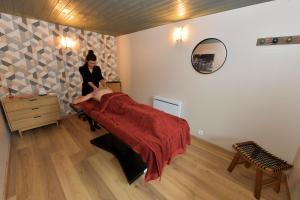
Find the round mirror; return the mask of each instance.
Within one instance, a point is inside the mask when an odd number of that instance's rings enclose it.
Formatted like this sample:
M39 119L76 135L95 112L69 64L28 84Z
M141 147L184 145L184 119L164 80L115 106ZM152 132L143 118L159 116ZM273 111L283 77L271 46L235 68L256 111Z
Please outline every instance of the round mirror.
M217 39L213 38L209 38L204 40L197 44L192 53L191 58L191 62L194 69L198 72L204 74L209 74L214 72L221 68L222 66L225 62L227 55L227 50L223 42Z

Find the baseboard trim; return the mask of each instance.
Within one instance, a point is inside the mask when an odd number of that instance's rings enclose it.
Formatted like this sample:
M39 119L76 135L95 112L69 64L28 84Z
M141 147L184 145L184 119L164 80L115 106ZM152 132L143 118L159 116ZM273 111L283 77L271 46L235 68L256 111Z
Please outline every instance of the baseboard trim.
M204 139L198 137L192 134L191 133L191 138L192 138L206 145L211 147L212 148L216 149L226 154L227 156L232 157L236 154L235 153L233 150L231 151L222 147Z

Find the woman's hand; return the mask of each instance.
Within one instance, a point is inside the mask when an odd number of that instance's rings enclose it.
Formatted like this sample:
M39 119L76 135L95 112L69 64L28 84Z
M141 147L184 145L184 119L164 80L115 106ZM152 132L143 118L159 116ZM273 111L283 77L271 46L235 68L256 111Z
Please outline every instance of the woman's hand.
M97 87L93 87L93 92L94 92L100 89Z
M107 81L105 79L101 79L103 80L100 80L101 85L105 88L107 87Z

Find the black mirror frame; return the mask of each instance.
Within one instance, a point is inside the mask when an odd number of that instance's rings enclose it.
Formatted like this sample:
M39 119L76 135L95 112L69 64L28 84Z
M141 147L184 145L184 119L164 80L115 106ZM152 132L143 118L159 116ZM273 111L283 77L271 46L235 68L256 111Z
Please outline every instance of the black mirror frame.
M227 53L228 53L226 45L220 40L216 38L207 38L203 40L198 43L194 48L191 55L191 62L192 66L196 72L203 74L209 74L213 73L217 71L221 68L222 68L222 67L226 61L227 57ZM216 40L222 43L225 49L226 53L225 58L223 62L218 69L212 72L208 73L201 72L197 71L193 65L193 53L198 46L205 41L210 40L212 39Z

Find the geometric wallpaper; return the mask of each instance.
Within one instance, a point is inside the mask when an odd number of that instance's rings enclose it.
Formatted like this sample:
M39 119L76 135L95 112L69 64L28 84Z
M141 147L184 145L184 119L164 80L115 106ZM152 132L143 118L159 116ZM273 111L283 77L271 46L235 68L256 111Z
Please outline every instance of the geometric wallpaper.
M79 67L83 65L85 57L89 49L93 50L97 57L97 64L101 69L103 77L108 81L119 80L116 63L116 41L115 37L98 33L75 28L51 23L39 20L31 19L0 13L0 97L8 94L8 87L13 94L32 93L36 93L42 86L48 92L56 92L59 98L62 113L66 115L71 112L69 104L75 97L81 95L81 86L82 80L79 71ZM75 46L71 48L64 47L60 42L62 37L68 37L75 41Z

